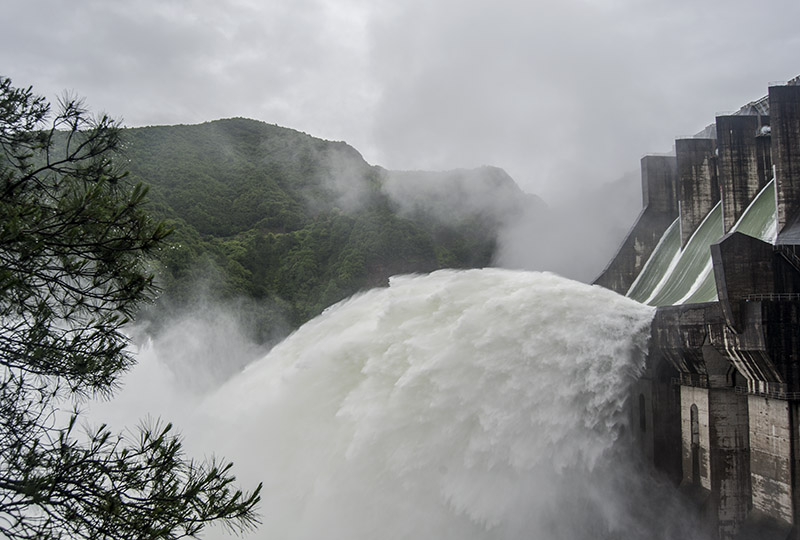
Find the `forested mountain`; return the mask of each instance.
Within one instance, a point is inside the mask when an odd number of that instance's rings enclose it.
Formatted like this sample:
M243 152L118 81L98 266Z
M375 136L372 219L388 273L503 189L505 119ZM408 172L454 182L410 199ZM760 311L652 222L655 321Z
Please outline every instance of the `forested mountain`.
M367 164L356 150L344 143L321 140L293 130L246 119L227 119L196 125L147 127L124 130L126 164L133 180L150 185L151 212L174 227L171 243L158 253L158 273L165 292L152 314L190 307L201 297L223 302L250 299L248 316L262 341L279 336L321 312L326 307L362 289L386 284L389 276L400 273L426 272L445 267L479 267L491 264L498 227L516 215L542 205L538 198L524 194L503 170L489 167L445 172L393 172Z

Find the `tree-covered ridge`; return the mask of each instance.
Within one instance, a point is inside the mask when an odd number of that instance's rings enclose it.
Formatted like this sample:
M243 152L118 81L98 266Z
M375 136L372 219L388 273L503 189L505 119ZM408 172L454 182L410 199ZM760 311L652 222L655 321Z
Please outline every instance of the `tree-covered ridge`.
M161 126L124 130L125 152L133 180L149 183L152 213L175 227L171 245L158 253L165 293L161 304L184 306L196 297L199 283L216 300L243 296L261 301L255 317L264 340L285 320L291 328L320 313L324 308L364 288L383 285L392 274L430 271L445 267L477 267L490 265L495 247L495 232L501 221L529 202L510 177L497 168L442 173L392 172L368 164L356 150L346 144L318 139L291 129L239 118L186 126Z

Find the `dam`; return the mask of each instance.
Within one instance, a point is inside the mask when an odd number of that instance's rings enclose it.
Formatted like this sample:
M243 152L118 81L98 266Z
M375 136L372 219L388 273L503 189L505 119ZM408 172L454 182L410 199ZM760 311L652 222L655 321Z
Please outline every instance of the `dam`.
M643 209L618 252L595 283L655 307L646 373L635 385L631 412L634 437L647 459L682 490L699 509L712 539L800 539L800 272L800 76L784 84L769 86L767 96L744 106L734 114L717 116L714 123L694 137L675 140L673 155L648 155L641 159Z

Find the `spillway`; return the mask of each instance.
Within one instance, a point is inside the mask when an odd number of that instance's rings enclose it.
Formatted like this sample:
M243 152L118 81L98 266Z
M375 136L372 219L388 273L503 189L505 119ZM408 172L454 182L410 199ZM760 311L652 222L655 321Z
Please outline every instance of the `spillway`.
M682 304L692 293L711 267L711 257L709 247L711 243L720 239L723 233L721 204L717 203L690 238L684 248L676 255L677 259L672 266L672 271L667 274L659 288L646 302L652 306Z
M680 250L680 217L667 229L640 273L627 292L627 296L652 306L662 306L717 301L716 287L711 262L710 245L720 240L723 235L723 224L722 207L719 202L708 214L691 237L684 248ZM775 238L776 225L775 180L766 185L747 208L732 230L773 243Z
M641 302L646 302L655 292L671 269L672 262L677 260L677 256L680 251L680 227L679 218L676 218L663 235L647 262L627 293L629 297Z

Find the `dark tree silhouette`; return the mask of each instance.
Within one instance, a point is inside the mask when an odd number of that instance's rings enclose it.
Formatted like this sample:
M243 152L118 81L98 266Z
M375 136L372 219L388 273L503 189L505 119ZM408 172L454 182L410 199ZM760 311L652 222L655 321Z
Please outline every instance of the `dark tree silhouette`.
M155 292L146 257L168 234L166 227L149 219L143 208L147 188L141 185L131 186L113 159L121 145L118 124L107 116L92 117L77 99L63 97L54 113L47 102L29 89L14 87L9 79L0 77L0 536L12 539L85 538L89 539L178 538L197 535L207 523L217 521L240 533L258 524L255 512L261 487L248 494L234 487L230 463L198 462L187 458L170 425L141 425L134 436L113 435L105 426L85 434L76 428L77 412L64 416L58 409L72 400L113 393L120 375L134 364L121 329L143 302L151 300Z

